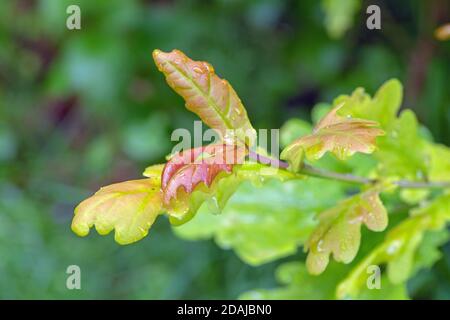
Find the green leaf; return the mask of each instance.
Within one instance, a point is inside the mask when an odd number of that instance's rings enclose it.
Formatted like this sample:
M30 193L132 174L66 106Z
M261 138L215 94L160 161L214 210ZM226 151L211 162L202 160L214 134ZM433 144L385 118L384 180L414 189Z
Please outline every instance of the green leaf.
M362 119L343 117L338 116L337 112L343 107L342 103L331 110L314 128L312 134L299 138L283 150L281 154L281 158L286 160L290 163L292 170L297 171L302 162L303 154L310 160L316 160L321 158L325 153L329 151L342 160L344 160L357 152L366 153L372 153L375 149L375 141L376 137L384 134L383 130L377 128L378 124L376 122Z
M393 177L400 179L416 180L425 180L429 165L429 157L426 151L426 141L419 135L417 119L411 110L404 110L398 119L394 120L390 128L385 136L379 139L378 144L378 150L374 153L374 157L378 160L378 175L384 178Z
M115 229L115 240L120 244L127 244L135 242L145 237L148 233L149 229L162 210L162 203L159 178L150 178L146 179L128 181L110 185L102 188L91 197L85 200L78 205L75 210L75 215L72 222L72 229L78 236L87 236L90 228L94 225L99 234L105 235Z
M288 181L284 183L274 179L270 179L257 189L250 183L243 183L225 207L221 215L210 215L208 207L203 206L193 220L183 226L174 228L175 233L184 238L196 240L214 237L217 243L224 248L233 248L242 260L252 265L259 265L295 253L299 245L303 244L317 223L312 219L316 213L332 205L343 196L340 184L316 179L309 179L305 181ZM279 179L279 175L274 178Z
M381 127L385 130L389 129L393 122L395 121L402 102L403 90L401 83L396 79L391 79L384 83L375 94L373 98L366 94L363 88L357 88L350 96L346 95L341 95L334 100L333 105L336 106L344 104L343 108L340 111L340 115L349 116L375 121L379 123Z
M259 289L250 291L240 295L239 299L280 299L287 300L296 299L319 300L336 298L335 291L337 285L348 270L348 266L332 263L323 274L316 276L309 274L305 265L299 262L290 262L281 265L276 272L276 277L279 283L284 286L273 289ZM381 281L382 285L380 289L375 289L371 290L367 289L362 290L356 299L408 299L405 285L395 285L389 282L389 280L382 277Z
M351 116L370 120L377 121L386 132L386 136L380 137L377 141L377 150L373 153L378 162L378 167L377 174L385 179L390 178L414 180L423 180L426 178L429 165L429 156L426 149L426 141L420 134L417 120L413 112L409 110L404 110L397 118L397 114L402 102L402 85L398 80L392 79L383 84L372 98L361 88L356 89L350 96L346 95L342 95L334 100L334 106L345 104L339 112L342 116ZM402 198L408 202L414 203L427 195L427 192L408 192L402 192Z
M387 274L391 283L404 283L419 267L426 266L435 261L437 257L434 250L432 259L428 260L419 257L423 251L419 250L421 244L427 231L437 231L442 229L450 219L450 193L439 196L431 202L419 208L413 210L410 217L400 223L388 233L384 241L372 250L352 271L345 280L341 282L338 288L338 297L357 296L364 285L366 280L366 271L368 266L375 265L387 264ZM440 244L442 240L433 243Z
M309 250L308 256L306 262L309 271L313 274L319 274L323 272L327 266L329 261L329 255L333 253L333 257L336 261L348 264L353 260L357 253L360 245L361 234L360 232L361 224L365 224L371 231L383 231L386 227L388 223L388 218L387 213L379 197L380 187L374 187L362 193L342 201L335 207L325 211L318 216L319 224L310 237L305 245L305 251Z
M253 128L248 118L247 113L239 97L229 83L216 75L213 68L209 63L200 61L194 61L187 57L183 52L176 50L166 53L159 50L154 50L153 55L154 60L158 68L166 77L167 82L171 88L184 98L187 109L195 113L210 127L218 131L228 143L232 143L235 137L241 141L251 145L256 141L256 132Z
M354 18L355 14L360 8L361 4L360 0L343 0L339 1L329 0L322 0L321 4L325 13L325 25L328 33L331 37L336 39L342 37L346 31L350 28L353 23Z
M428 174L428 178L433 181L443 181L450 180L450 148L440 144L436 144L428 143L426 148L430 158L430 162Z
M334 299L335 287L339 280L336 276L339 270L343 270L342 266L336 266L330 267L326 272L319 276L313 276L309 274L305 265L300 262L290 262L281 265L276 271L276 277L279 283L284 286L273 289L259 289L250 291L240 295L239 299L260 299L269 300L280 299L285 300L304 299L311 300Z
M445 228L437 231L426 232L414 256L413 266L411 274L413 275L420 270L424 268L430 268L442 257L442 253L438 248L443 245L449 241L450 235Z

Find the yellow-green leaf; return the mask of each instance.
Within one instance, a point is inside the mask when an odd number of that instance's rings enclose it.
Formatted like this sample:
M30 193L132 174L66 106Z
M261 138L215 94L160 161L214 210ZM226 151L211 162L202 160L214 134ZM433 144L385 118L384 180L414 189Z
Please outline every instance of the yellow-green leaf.
M360 244L361 233L360 232L361 224L365 224L367 228L373 231L383 231L387 226L388 222L388 218L386 210L379 197L380 187L374 187L360 194L344 200L335 207L325 211L318 216L319 224L310 237L308 241L305 245L305 251L309 250L306 264L310 273L315 274L319 274L323 272L327 266L329 261L329 255L333 253L333 257L337 262L350 263L357 254Z
M450 148L444 145L440 144L435 144L427 143L427 151L429 155L430 161L428 176L429 179L433 181L433 180L442 181L450 180Z
M373 249L371 253L360 262L340 284L337 291L338 298L357 296L366 283L367 275L366 271L368 266L375 265L387 264L387 274L391 282L397 284L406 281L414 270L413 262L414 258L426 232L431 231L436 231L442 229L450 219L450 192L437 197L431 202L423 206L412 211L410 217L403 221L390 231L383 242Z
M224 139L233 140L236 138L249 144L255 142L256 136L256 132L253 128L248 118L247 113L240 99L230 84L225 80L218 77L215 73L213 68L209 63L201 61L193 61L182 52L178 50L174 50L168 53L163 52L159 50L154 50L153 57L158 68L166 77L167 82L171 88L184 98L187 109L195 113L210 127L218 131ZM233 141L226 141L230 143Z
M143 173L144 176L149 178L160 179L161 179L163 169L164 169L165 164L156 164L158 165L154 165L147 167Z
M162 202L160 188L160 178L147 178L149 179L134 180L113 184L102 188L91 197L85 200L78 205L75 210L75 215L72 222L72 229L78 236L87 236L90 228L94 226L100 235L105 235L115 229L115 240L120 244L127 244L135 242L146 236L150 227L161 212L162 208Z

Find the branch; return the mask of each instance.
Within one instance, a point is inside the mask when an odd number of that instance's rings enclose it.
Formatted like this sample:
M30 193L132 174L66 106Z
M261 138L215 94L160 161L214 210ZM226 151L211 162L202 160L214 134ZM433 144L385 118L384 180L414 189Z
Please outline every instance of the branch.
M376 179L371 179L351 174L346 174L334 172L304 164L302 168L298 173L309 176L333 180L352 183L363 184L374 184L379 181ZM420 181L399 180L392 182L399 187L412 189L417 188L450 188L450 181ZM287 162L277 159L264 156L252 151L249 151L249 157L257 162L284 169L286 169L290 166Z
M315 177L341 181L346 182L362 184L373 184L377 182L376 180L363 177L357 176L350 174L345 174L328 171L323 169L314 167L306 164L305 163L299 173Z

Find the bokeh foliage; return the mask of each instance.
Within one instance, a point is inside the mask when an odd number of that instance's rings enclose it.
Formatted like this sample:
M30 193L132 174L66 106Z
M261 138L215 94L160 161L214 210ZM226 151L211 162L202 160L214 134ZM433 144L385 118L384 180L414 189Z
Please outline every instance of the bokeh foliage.
M275 268L285 262L278 272L280 283L291 276L304 282L304 267L296 265L301 253L255 268L242 263L233 252L219 250L212 241L187 242L174 237L167 221L159 220L145 240L127 247L119 247L111 240L92 235L87 239L77 238L70 230L73 207L100 186L139 177L146 164L160 162L171 149L170 132L179 127L191 128L194 117L182 107L183 101L169 90L151 60L151 50L179 48L194 58L212 62L220 75L230 81L244 102L256 128L278 128L290 117L309 119L309 111L317 102L328 101L361 85L371 94L387 79L395 77L405 84L405 107L413 109L437 142L450 144L449 44L432 39L433 29L449 17L445 1L379 2L382 10L382 31L370 31L365 28L365 1L347 1L348 12L336 12L339 16L333 17L332 1L159 1L19 0L0 2L0 298L233 298L253 288L273 288L276 284L273 274ZM443 256L433 268L421 271L409 283L410 296L418 298L448 298L450 294L450 247L446 244ZM251 213L258 207L251 204L263 190L246 191L244 185L230 205L230 211ZM70 291L65 288L66 268L72 264L80 265L82 272L82 291ZM82 30L68 31L65 26L68 4L78 4L82 11ZM279 258L294 252L290 239L302 236L285 231L286 235L277 246ZM288 210L295 210L295 201L311 201L311 210L319 210L311 199L316 192L323 198L321 182L294 201ZM217 242L231 247L238 234L223 228ZM263 214L250 243L267 231ZM279 211L285 196L263 207ZM340 190L331 186L324 201L332 201ZM306 187L288 185L289 193ZM320 106L314 108L313 117L319 118ZM345 169L341 163L331 163L331 167ZM282 188L275 182L264 188ZM308 229L309 221L292 221L303 224ZM326 287L321 298L329 298ZM383 239L373 235L375 244ZM247 255L244 247L239 255ZM424 135L431 134L421 127ZM291 219L284 211L284 219Z

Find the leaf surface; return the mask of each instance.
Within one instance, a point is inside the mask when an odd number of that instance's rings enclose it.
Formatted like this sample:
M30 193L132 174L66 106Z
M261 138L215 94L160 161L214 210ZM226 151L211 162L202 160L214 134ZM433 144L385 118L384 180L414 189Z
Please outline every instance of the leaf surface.
M403 95L403 88L400 82L396 79L392 79L387 81L378 89L373 98L365 92L363 88L356 88L351 95L341 95L333 101L333 105L336 106L343 104L344 105L340 112L343 116L348 116L375 121L379 123L382 129L387 130L397 118L397 114L401 106Z
M425 181L429 167L429 155L427 155L426 142L419 134L419 129L417 120L415 114L410 110L404 110L397 119L393 121L391 126L388 130L386 136L379 139L378 150L374 153L374 157L379 161L378 174L383 178L392 177L399 179L406 179L416 181Z
M78 236L87 236L90 228L94 225L99 234L105 235L115 229L115 240L120 244L127 244L135 242L141 239L147 235L149 229L162 210L162 199L160 189L160 182L159 178L154 177L149 179L134 180L113 184L102 188L91 197L85 200L78 205L75 210L75 215L72 222L72 229Z
M322 274L318 276L309 274L305 265L300 262L289 262L281 265L276 271L276 276L277 280L282 286L272 289L258 289L247 292L241 295L240 299L253 299L275 300L279 299L288 300L298 299L313 300L336 299L335 289L342 277L348 270L349 266L334 263ZM377 290L363 289L354 299L374 300L407 299L407 291L405 285L397 285L390 283L388 279L382 277L381 281L383 285Z
M306 262L308 270L313 274L319 274L323 272L328 265L330 253L334 259L339 262L349 263L353 260L357 253L360 245L361 235L361 225L365 224L369 230L376 231L382 231L387 227L388 219L386 210L379 197L380 187L374 187L365 192L344 200L336 206L323 212L318 216L319 224L310 237L305 245L305 251L309 251Z
M158 68L166 77L167 82L172 89L185 99L187 109L195 113L210 127L218 131L226 141L230 143L236 138L251 145L255 141L256 137L256 132L253 128L248 118L247 113L239 97L229 83L225 80L220 78L216 75L212 66L206 62L192 60L179 50L174 50L168 53L163 52L156 49L153 53L154 60Z
M387 264L387 274L391 282L396 283L403 283L411 276L414 271L421 267L432 264L438 257L434 248L431 253L433 257L420 258L420 247L423 242L426 232L442 230L450 219L450 194L448 193L440 196L422 207L413 210L410 217L406 219L389 231L384 241L372 250L351 272L344 281L341 282L338 288L338 297L343 298L357 296L364 285L367 277L366 270L369 265L376 265ZM443 239L437 239L440 241L433 241L432 243L439 245ZM426 248L430 249L427 243ZM414 265L416 260L418 264Z
M167 162L162 173L161 184L164 205L168 210L170 215L183 216L188 209L189 197L200 184L204 185L203 189L211 187L214 180L225 176L231 173L234 165L243 163L246 153L246 148L236 145L216 144L182 151L175 155Z
M372 153L375 149L375 143L376 137L384 134L383 130L379 129L377 122L362 119L342 117L337 114L338 110L344 106L339 104L329 112L315 127L312 134L301 137L285 148L281 154L281 158L289 161L294 171L298 171L304 153L309 160L315 160L319 159L327 152L331 152L340 159L343 160L357 152L366 153Z

